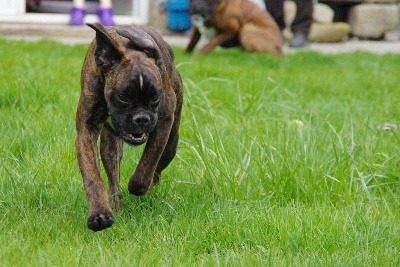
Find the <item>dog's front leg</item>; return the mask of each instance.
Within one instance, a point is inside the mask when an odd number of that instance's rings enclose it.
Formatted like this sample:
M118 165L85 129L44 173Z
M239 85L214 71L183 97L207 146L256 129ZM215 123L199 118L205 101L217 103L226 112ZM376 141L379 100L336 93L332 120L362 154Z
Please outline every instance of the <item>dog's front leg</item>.
M174 112L176 105L176 96L173 92L164 97L164 107L158 107L163 112L159 114L159 120L155 129L151 134L143 152L142 156L136 169L128 184L128 189L131 194L138 195L143 195L155 184L154 179L158 182L158 177L154 178L155 175L155 171L159 161L168 141L174 120Z
M194 27L191 34L189 43L186 48L185 51L185 53L191 53L196 45L200 39L201 38L201 34L198 28L196 27Z
M171 162L175 156L179 138L179 129L181 116L183 97L183 89L182 80L178 72L175 79L175 84L174 84L176 96L176 108L174 114L174 118L168 141L161 157L158 163L156 170L156 175L154 176L153 183L155 185L160 177L162 172Z
M100 175L100 166L97 148L97 141L100 129L98 125L92 126L88 124L88 120L89 116L88 109L85 105L85 100L81 98L78 105L76 128L77 130L76 142L75 143L79 166L80 170L82 174L85 192L89 207L89 212L87 224L90 229L96 231L102 230L109 227L113 224L114 220L110 203L109 203L107 194L104 183Z
M197 53L197 56L202 55L208 53L216 47L223 44L224 43L231 40L235 37L235 32L231 32L226 31L228 32L223 32L219 34L218 34L214 37L207 43L203 46L201 50Z
M121 207L121 200L122 200L120 184L120 164L123 154L123 141L119 138L114 135L104 128L103 128L100 135L100 153L104 168L107 174L109 183L109 192L110 204L116 211L120 211Z

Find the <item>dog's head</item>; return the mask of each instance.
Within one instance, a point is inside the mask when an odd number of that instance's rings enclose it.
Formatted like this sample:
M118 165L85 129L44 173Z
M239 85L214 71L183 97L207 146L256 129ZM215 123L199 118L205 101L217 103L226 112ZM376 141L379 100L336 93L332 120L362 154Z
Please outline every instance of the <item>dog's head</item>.
M216 10L223 0L190 0L189 11L192 21L201 21L206 24L210 21Z
M95 58L96 64L102 73L104 81L104 96L107 103L107 107L110 115L105 125L109 130L131 145L140 145L146 142L150 134L154 129L157 123L159 106L162 99L162 90L160 65L162 65L162 58L159 50L153 39L144 32L134 30L120 26L114 27L107 30L99 24L90 24L89 26L96 30L96 43Z

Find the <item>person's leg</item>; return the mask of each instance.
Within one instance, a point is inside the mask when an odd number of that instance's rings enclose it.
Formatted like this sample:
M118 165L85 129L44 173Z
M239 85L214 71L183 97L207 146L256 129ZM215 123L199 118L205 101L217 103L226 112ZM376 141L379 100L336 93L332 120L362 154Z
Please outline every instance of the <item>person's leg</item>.
M97 11L97 14L100 19L100 21L103 26L114 26L115 24L114 20L113 22L113 17L112 0L99 0L99 7Z
M308 35L313 19L313 0L295 0L297 8L296 15L292 24L291 27L292 32L296 33L297 32L301 32L307 35Z
M274 19L278 25L281 31L285 28L284 13L284 7L283 9L284 0L264 0L265 5L267 10L271 15Z
M85 0L73 0L73 6L75 7L84 9L85 7Z
M112 0L99 0L99 8L112 8Z
M82 26L84 22L84 18L86 14L86 11L85 0L73 0L73 7L71 10L71 14L69 24L73 26Z
M294 21L292 22L291 29L294 35L289 45L289 46L294 47L300 47L304 46L308 44L308 37L313 19L313 0L295 0L297 8L296 15Z

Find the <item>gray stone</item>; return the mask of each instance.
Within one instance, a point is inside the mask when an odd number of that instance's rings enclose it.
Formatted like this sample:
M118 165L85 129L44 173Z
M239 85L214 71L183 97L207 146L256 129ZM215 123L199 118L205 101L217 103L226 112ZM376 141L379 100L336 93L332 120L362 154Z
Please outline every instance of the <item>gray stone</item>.
M370 39L375 39L382 38L386 32L397 28L399 24L399 13L398 6L394 4L361 4L355 6L350 9L349 14L349 22L352 28L352 33L356 36L361 38Z
M332 23L333 21L334 16L334 12L332 8L325 4L319 3L315 5L314 6L313 19L315 22L324 23Z
M349 24L344 22L338 22L334 23L314 23L311 25L311 29L309 35L309 37L310 41L315 42L340 42L345 40L350 32L351 28Z
M390 3L395 3L399 1L397 0L363 0L364 3L387 3L385 4Z
M400 29L396 29L398 30L394 30L385 32L384 36L384 40L387 41L393 42L400 41Z

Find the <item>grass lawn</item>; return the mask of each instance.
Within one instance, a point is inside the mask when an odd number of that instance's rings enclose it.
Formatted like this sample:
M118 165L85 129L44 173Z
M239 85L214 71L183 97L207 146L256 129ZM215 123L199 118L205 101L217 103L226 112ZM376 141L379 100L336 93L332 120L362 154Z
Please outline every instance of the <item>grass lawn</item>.
M300 52L288 55L283 59L245 53L237 49L215 51L199 59L184 55L182 48L175 48L177 64L184 81L185 95L178 153L171 165L164 171L161 183L141 198L127 193L128 178L134 171L142 150L126 146L121 171L124 206L112 228L99 232L92 232L86 227L87 205L74 150L75 128L75 113L80 90L80 71L88 45L69 46L49 41L34 42L0 40L0 266L400 266L400 134L399 55L377 55L366 53L327 55L311 52Z

